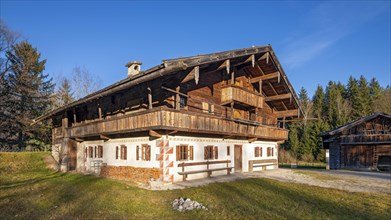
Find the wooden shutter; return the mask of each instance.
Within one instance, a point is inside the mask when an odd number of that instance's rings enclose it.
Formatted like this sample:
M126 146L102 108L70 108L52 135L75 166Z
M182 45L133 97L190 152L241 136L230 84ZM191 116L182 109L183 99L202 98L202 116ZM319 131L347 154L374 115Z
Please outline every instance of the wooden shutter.
M214 159L218 159L218 148L216 145L214 148Z
M136 147L136 160L139 160L139 148L141 147L137 146Z
M255 147L254 150L254 157L258 157L258 154L259 150L258 152L259 147Z
M204 102L202 102L202 106L203 112L207 113L209 109L208 110L209 106L208 103Z
M208 158L208 146L205 146L204 149L204 160L207 160Z
M190 146L189 149L190 153L189 158L191 160L195 159L194 158L193 146Z
M260 157L262 157L262 147L260 147Z
M97 146L95 146L94 149L94 155L96 159L97 156Z
M117 145L116 150L116 159L118 159L118 155L119 147Z
M210 113L214 113L214 105L210 105Z
M274 156L274 148L271 148L272 152L271 155Z
M127 148L128 147L124 146L124 160L127 160Z
M99 145L98 148L98 157L101 158L103 157L103 146Z
M150 145L145 146L147 147L146 152L146 160L149 161L150 161L151 147Z
M179 161L180 159L180 147L178 144L176 147L176 160Z
M145 152L146 145L144 143L142 146L142 151L141 158L142 160L146 160L145 155L146 150Z
M230 156L230 146L227 146L227 156Z

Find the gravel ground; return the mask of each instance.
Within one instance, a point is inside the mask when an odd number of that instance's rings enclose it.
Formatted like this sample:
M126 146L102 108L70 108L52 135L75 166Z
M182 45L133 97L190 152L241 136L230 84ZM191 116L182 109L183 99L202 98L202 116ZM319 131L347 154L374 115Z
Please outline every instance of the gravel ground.
M285 182L289 182L331 188L339 189L352 192L370 192L391 194L391 173L368 172L358 171L336 170L317 170L295 169L276 169L276 170L248 173L244 175L251 177L271 178Z

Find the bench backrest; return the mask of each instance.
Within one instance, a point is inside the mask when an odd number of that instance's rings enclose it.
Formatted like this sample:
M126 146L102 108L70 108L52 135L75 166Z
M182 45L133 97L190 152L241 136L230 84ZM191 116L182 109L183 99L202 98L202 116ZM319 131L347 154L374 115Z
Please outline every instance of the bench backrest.
M216 164L225 163L229 163L232 161L228 160L221 160L219 161L213 161L197 162L191 162L187 163L183 162L178 164L178 168L179 167L193 166L204 165Z

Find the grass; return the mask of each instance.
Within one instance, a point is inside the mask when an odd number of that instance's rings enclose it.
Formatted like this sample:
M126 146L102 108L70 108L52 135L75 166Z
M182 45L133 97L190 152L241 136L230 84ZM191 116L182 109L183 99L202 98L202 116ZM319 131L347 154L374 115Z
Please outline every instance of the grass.
M326 168L326 164L321 162L312 162L314 163L306 162L297 162L297 168L312 169L324 169ZM282 168L291 168L291 163L279 163L279 167Z
M387 194L352 193L336 190L297 184L285 183L268 179L249 179L232 182L210 184L206 186L181 190L157 191L150 191L138 188L126 183L108 179L76 174L54 172L46 169L41 157L47 154L41 153L0 153L0 219L11 219L15 218L28 219L88 219L93 218L108 219L242 219L391 219L390 207L391 199ZM193 211L185 213L180 213L171 209L170 202L179 197L190 198L202 203L208 207L210 211Z

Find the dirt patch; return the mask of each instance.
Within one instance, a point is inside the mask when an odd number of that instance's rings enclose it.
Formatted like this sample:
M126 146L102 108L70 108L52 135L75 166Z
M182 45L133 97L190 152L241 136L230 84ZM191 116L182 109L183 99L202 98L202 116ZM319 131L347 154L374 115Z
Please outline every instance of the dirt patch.
M277 170L248 173L247 176L256 178L259 177L275 179L285 182L289 182L323 187L328 188L333 188L353 192L370 192L391 194L391 173L381 173L349 171L343 171L309 170L275 169Z

